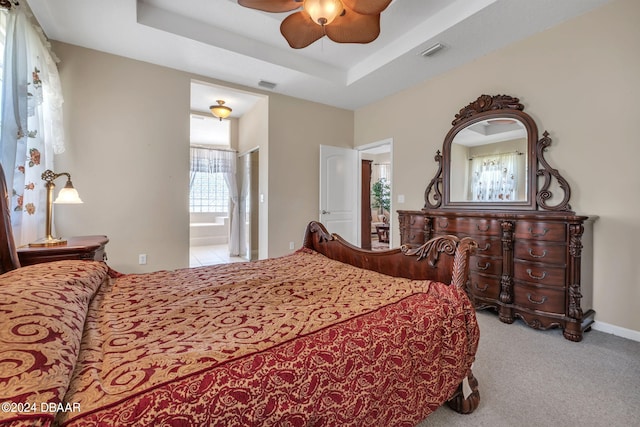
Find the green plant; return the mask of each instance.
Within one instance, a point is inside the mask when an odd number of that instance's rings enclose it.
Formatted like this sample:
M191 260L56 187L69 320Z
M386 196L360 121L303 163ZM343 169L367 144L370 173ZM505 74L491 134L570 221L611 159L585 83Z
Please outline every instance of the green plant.
M381 178L372 185L372 195L374 204L373 207L378 208L382 208L384 212L390 212L391 192L390 184L387 182L386 178Z

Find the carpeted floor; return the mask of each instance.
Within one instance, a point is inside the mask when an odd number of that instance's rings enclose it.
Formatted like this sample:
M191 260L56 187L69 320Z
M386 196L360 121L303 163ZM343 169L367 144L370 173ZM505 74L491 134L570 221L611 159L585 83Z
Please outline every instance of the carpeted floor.
M380 242L377 235L372 235L371 239L372 249L373 250L388 250L390 247L388 242Z
M443 406L421 423L419 427L445 426L450 427L460 426L577 427L607 427L640 426L640 343L593 330L586 333L582 342L576 343L564 339L560 330L539 331L528 327L518 320L512 325L502 324L494 312L482 311L477 313L481 329L480 344L473 370L478 381L481 399L479 408L470 415L461 415Z

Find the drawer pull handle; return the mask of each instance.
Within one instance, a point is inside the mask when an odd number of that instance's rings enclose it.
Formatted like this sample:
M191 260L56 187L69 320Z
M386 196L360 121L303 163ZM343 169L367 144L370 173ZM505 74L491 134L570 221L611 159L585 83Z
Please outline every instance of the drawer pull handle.
M477 282L475 283L474 284L474 288L481 292L483 292L487 290L489 286L487 283L483 288L479 287Z
M543 271L541 276L537 276L533 274L531 269L528 269L526 270L530 278L541 280L545 278L547 274L547 272L545 271Z
M492 246L491 245L490 243L486 243L484 247L480 248L481 247L476 248L477 251L485 251L490 250L488 249Z
M479 261L478 263L477 261L476 266L479 270L487 270L490 266L491 265L490 262L486 262L484 266L481 266Z
M547 300L547 296L542 296L542 299L538 301L532 299L532 295L531 293L527 293L527 297L528 301L534 304L540 305L545 303Z
M481 232L485 232L489 231L490 227L490 225L486 224L485 227L481 227L480 224L476 224L476 226L477 230Z
M449 224L447 220L442 220L437 222L440 228L445 229L449 227Z
M543 250L541 255L538 255L533 252L533 249L530 248L529 251L530 256L534 258L543 258L546 256L547 252L547 249Z
M532 228L530 226L528 230L529 232L529 234L533 237L542 237L546 235L549 230L550 229L543 229L542 233L534 233Z

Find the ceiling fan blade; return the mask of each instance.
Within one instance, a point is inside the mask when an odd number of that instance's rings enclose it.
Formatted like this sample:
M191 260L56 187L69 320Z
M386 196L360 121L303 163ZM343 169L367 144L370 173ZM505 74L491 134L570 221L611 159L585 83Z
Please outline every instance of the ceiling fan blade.
M296 9L302 6L302 0L238 0L238 4L245 7L268 12L273 12L275 13L291 11Z
M392 0L341 0L344 6L349 9L359 14L366 15L371 15L380 14L384 10L385 10Z
M292 48L298 49L303 48L308 46L325 35L323 27L313 22L310 17L306 12L300 11L301 12L294 13L285 18L281 24L280 29L282 34Z
M367 43L371 42L377 38L380 32L380 15L364 15L358 14L352 11L348 11L342 16L338 17L330 24L325 27L326 34L332 41L340 43Z

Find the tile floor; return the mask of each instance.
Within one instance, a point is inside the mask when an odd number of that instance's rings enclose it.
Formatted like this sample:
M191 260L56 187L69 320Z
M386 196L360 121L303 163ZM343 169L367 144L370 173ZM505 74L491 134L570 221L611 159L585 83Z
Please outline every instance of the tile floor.
M243 262L247 260L240 257L230 257L228 253L228 245L213 245L211 246L196 246L190 247L190 267L194 267L226 263L235 262Z

